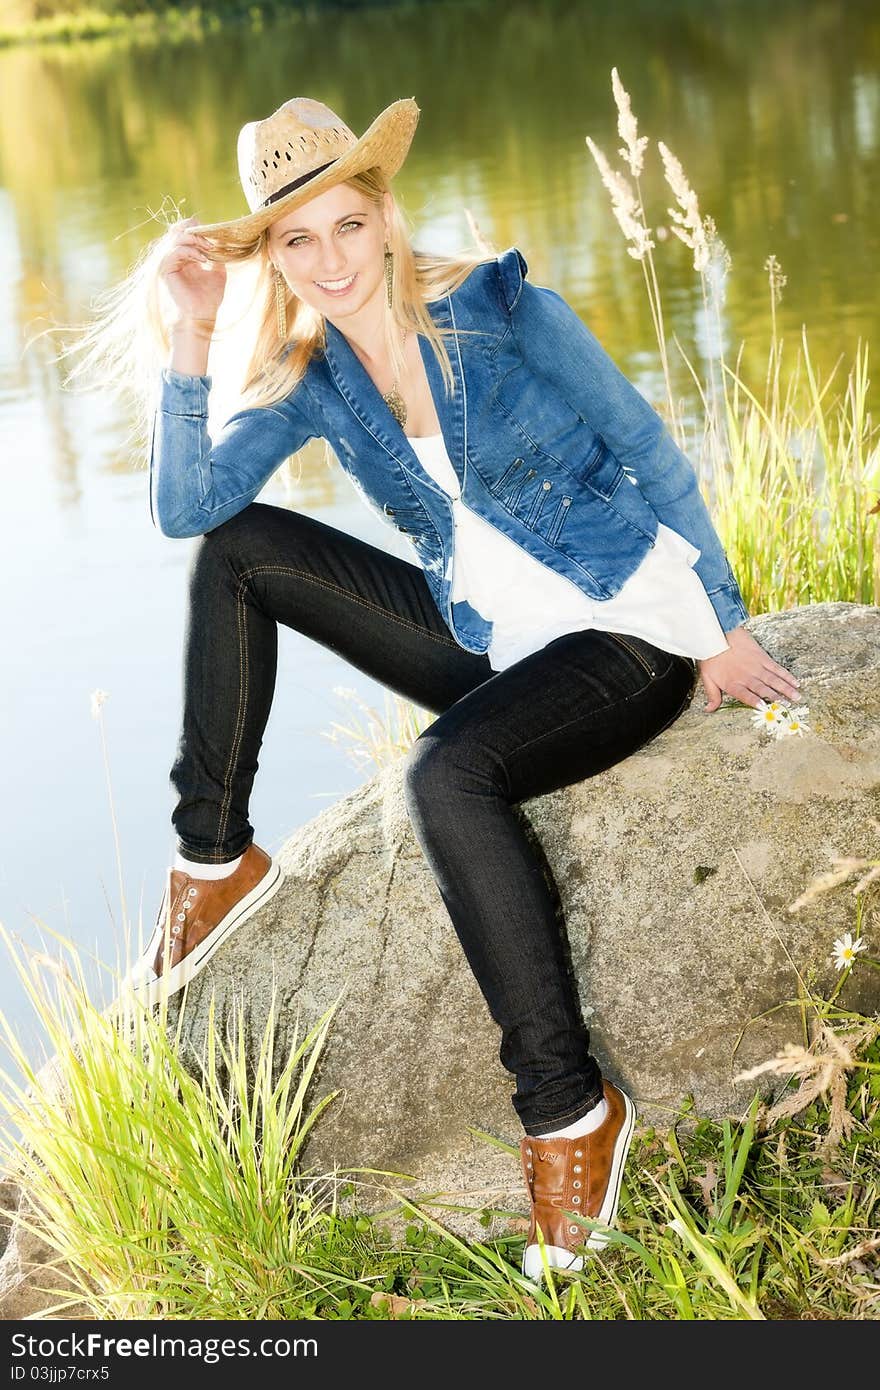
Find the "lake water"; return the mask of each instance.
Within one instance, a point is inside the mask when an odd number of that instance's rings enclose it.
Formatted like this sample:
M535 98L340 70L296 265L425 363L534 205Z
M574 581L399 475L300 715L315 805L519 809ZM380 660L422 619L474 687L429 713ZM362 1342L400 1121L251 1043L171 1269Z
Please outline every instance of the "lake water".
M583 138L590 134L611 158L619 145L609 74L616 64L650 146L642 187L651 219L669 223L670 196L653 141L663 139L680 160L733 258L722 319L726 353L746 341L746 372L763 362L769 321L765 258L776 255L788 280L778 312L780 331L793 348L805 323L821 371L843 358L841 383L860 337L877 344L880 313L876 285L880 207L880 14L869 4L787 3L512 3L508 0L308 15L258 33L226 32L200 43L134 48L107 42L0 52L0 414L3 677L0 686L5 784L0 861L0 922L33 944L48 927L112 962L122 920L114 835L100 726L89 713L91 692L105 689L104 728L129 919L153 923L171 846L168 773L177 736L184 583L190 543L164 539L150 522L144 461L123 443L130 422L101 393L66 393L47 337L25 346L46 323L82 320L92 296L119 280L157 229L149 216L169 197L207 221L245 211L234 164L237 129L299 93L321 98L359 132L393 99L414 95L422 112L412 151L395 185L420 247L454 250L470 244L468 214L500 250L519 245L535 282L554 286L579 310L620 365L651 399L661 399L657 350L640 265L629 256ZM277 688L252 805L258 840L271 851L363 776L320 732L352 711L333 688L342 684L381 709L384 691L314 643L283 630ZM305 451L300 485L273 478L261 499L299 508L410 558L404 541L372 517L317 445ZM668 234L656 250L668 326L690 354L712 351L699 286L685 248ZM21 985L6 968L0 975L0 1008L27 1033L30 1016ZM688 375L678 366L677 388L687 397Z

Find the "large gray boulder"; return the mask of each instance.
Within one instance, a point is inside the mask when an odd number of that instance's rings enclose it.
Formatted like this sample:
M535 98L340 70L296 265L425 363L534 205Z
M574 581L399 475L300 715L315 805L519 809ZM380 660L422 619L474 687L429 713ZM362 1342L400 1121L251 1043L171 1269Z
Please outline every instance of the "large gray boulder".
M77 1320L90 1318L92 1313L85 1303L75 1301L76 1289L52 1247L31 1228L34 1213L27 1195L12 1177L0 1182L0 1320L14 1321L50 1316Z
M829 957L833 939L854 926L854 899L845 887L792 913L787 908L835 856L877 856L880 812L880 607L825 603L751 618L747 626L766 651L800 678L811 730L777 742L753 727L751 709L730 703L707 715L701 685L688 712L639 752L595 778L523 804L521 809L560 901L595 1052L607 1073L634 1094L642 1121L669 1124L686 1096L707 1116L741 1115L754 1090L733 1077L801 1036L799 1010L775 1007L798 996L798 973L826 992L837 978ZM274 986L280 1021L280 1053L299 1019L300 1034L343 994L311 1098L341 1090L312 1132L304 1157L316 1169L369 1166L411 1175L415 1182L394 1184L421 1201L438 1195L440 1218L467 1234L477 1229L472 1218L455 1216L448 1204L526 1207L515 1154L472 1134L476 1128L516 1147L522 1132L510 1102L514 1082L498 1061L498 1037L409 824L402 796L402 762L385 770L293 835L282 852L287 881L266 908L242 927L190 987L181 1030L186 1047L201 1048L210 993L216 992L219 1022L244 1000L254 1049L259 1043ZM28 1250L32 1273L24 1271L14 1231L0 1268L0 1317L33 1310L39 1253ZM853 1007L873 1012L880 1001L877 971L856 970L842 998ZM387 1191L361 1192L362 1205L387 1206Z
M798 994L797 971L829 990L837 976L829 957L834 937L854 926L854 900L844 889L792 914L786 908L835 855L876 855L878 846L868 818L880 814L880 608L838 602L752 617L747 627L766 651L800 678L811 730L779 741L753 727L753 710L730 702L707 714L701 685L690 708L667 730L612 770L521 806L558 893L595 1052L607 1073L634 1093L642 1119L668 1123L688 1095L707 1116L740 1115L754 1090L733 1077L801 1036L797 1009L770 1010ZM293 835L282 852L287 881L261 915L243 927L191 987L182 1032L198 1047L210 991L216 988L222 1011L236 995L246 999L257 1038L276 982L282 1021L311 1024L344 990L315 1094L342 1089L314 1131L307 1155L315 1165L370 1165L413 1174L420 1190L520 1196L516 1159L470 1134L471 1126L516 1145L522 1133L510 1100L514 1082L498 1061L499 1036L467 965L434 881L410 828L403 800L402 762L385 770ZM856 971L846 996L854 1006L876 1009L878 974Z

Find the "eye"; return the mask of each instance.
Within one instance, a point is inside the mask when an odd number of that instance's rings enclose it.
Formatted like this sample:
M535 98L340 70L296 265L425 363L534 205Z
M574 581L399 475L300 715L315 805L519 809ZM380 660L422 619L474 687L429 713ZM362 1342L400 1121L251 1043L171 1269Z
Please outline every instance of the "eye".
M299 235L286 243L288 247L295 246L308 239L303 235ZM348 227L359 228L365 224L358 221L351 220L343 225L340 230L345 231Z

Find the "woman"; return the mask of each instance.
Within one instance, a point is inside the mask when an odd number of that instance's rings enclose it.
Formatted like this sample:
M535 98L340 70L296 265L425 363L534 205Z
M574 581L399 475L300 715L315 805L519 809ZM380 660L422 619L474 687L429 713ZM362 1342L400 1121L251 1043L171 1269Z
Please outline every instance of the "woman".
M192 217L168 231L155 266L175 308L152 437L150 494L153 519L169 537L199 537L190 576L182 734L172 772L177 850L153 941L134 982L146 1000L181 987L280 885L280 868L254 841L247 808L273 692L278 622L320 641L372 677L438 715L409 753L404 776L407 813L501 1036L501 1060L517 1079L513 1104L525 1128L521 1157L532 1210L523 1273L540 1278L539 1226L550 1265L575 1268L604 1238L577 1225L566 1211L612 1223L635 1116L631 1099L601 1075L589 1045L550 894L515 804L609 769L668 727L692 700L698 669L712 710L725 692L747 703L796 695L797 683L745 631L746 608L689 464L652 410L557 293L529 284L520 251L458 259L413 252L388 183L408 153L419 114L414 100L393 102L360 139L323 103L295 98L239 134L239 170L250 214L202 227ZM303 514L252 501L279 464L315 437L324 437L366 500L412 541L418 565L396 558ZM208 353L226 283L226 261L252 258L261 266L262 320L244 385L246 404L211 442L207 431Z

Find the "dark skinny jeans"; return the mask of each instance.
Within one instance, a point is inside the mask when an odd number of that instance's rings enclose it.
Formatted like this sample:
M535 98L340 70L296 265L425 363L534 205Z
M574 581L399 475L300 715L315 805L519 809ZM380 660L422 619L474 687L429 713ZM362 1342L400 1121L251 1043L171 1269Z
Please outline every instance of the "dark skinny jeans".
M172 818L181 854L202 864L223 863L241 855L254 837L247 810L276 679L278 622L314 639L374 679L438 716L408 751L404 770L407 813L488 1007L501 1032L500 1061L517 1079L513 1104L528 1134L553 1132L587 1113L602 1096L602 1081L581 1013L556 905L516 804L590 777L629 756L677 719L695 694L697 663L635 637L589 629L562 636L502 672L492 672L487 655L471 654L455 642L440 616L420 568L297 511L255 502L196 542L192 558L184 658L184 703L181 737L170 779L178 797Z

